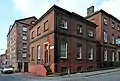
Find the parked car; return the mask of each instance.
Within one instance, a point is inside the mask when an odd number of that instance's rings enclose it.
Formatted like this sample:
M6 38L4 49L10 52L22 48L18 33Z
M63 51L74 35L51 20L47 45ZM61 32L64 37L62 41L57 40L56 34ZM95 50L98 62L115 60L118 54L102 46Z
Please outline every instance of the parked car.
M14 71L12 66L6 66L1 69L1 73L13 73Z

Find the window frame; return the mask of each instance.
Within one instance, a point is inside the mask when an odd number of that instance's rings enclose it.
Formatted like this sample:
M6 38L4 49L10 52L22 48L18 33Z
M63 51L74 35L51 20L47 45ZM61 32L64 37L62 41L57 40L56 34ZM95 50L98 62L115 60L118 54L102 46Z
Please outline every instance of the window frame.
M83 28L81 24L77 24L77 33L79 34L83 34L83 29L81 28Z
M68 43L66 42L61 42L60 45L60 57L62 59L67 59L68 51ZM61 44L62 44L65 43L65 49L63 49L65 50L61 49ZM63 55L61 52L62 52L65 51L65 57L61 56L62 55Z
M31 35L31 39L34 39L34 31L32 31Z
M112 34L112 42L110 43L115 44L115 36L116 35Z
M27 36L25 35L23 35L22 38L23 40L27 40ZM24 37L25 37L25 38L24 39Z
M67 20L63 19L61 19L61 22L60 27L64 29L68 29L68 24ZM63 24L67 26L63 27Z
M31 60L34 61L35 60L34 49L36 48L32 47L31 50Z
M115 28L115 24L116 23L112 22L112 25L111 25L114 30Z
M105 47L104 52L104 61L107 61L108 59L108 51Z
M118 31L120 31L120 25L118 25L117 28Z
M88 49L88 58L89 60L93 60L94 59L94 48L93 47L89 47L89 49ZM90 54L90 57L89 57ZM92 57L90 58L90 57Z
M115 51L112 51L112 61L115 61Z
M41 58L41 46L39 45L37 45L37 60L40 60ZM40 48L39 49L39 47L40 47Z
M77 59L82 59L82 45L81 44L77 44ZM81 57L78 57L78 49L79 51L79 56Z
M108 23L108 22L107 18L104 18L103 20L105 25L109 24Z
M23 27L22 31L25 32L27 32L28 28L27 30L27 27L23 26ZM24 30L25 27L26 30Z
M89 29L88 32L88 36L90 37L94 37L94 31Z
M45 32L49 29L49 25L48 20L44 22L44 32ZM46 24L48 24L47 30L46 28Z
M42 27L38 26L40 27L37 27L37 36L39 36L41 34L40 29Z
M103 37L105 43L109 42L108 41L108 38L107 33L108 32L104 31L104 37L103 35L104 39Z
M23 48L27 48L27 43L24 43L22 44Z
M22 52L22 57L24 58L28 57L27 56L27 53L23 53ZM23 57L24 54L26 55L26 56Z

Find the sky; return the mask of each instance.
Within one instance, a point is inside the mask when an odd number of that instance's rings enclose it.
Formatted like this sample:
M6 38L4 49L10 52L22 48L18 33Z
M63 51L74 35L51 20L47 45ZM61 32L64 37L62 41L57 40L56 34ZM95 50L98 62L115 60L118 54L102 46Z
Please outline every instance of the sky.
M95 10L103 9L104 10L111 14L119 19L120 19L120 13L119 9L120 7L119 3L120 5L120 0L0 0L0 28L1 26L0 33L1 31L0 40L0 54L4 53L7 47L7 37L6 37L8 32L9 26L13 24L15 20L20 19L25 17L36 16L38 18L39 18L54 4L55 4L67 10L72 12L76 12L78 14L82 16L86 16L86 9L91 6L95 6Z

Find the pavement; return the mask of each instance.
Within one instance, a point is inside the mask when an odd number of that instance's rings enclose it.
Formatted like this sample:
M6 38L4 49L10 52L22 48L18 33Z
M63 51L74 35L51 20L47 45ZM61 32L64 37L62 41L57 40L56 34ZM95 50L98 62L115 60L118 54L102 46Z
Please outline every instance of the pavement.
M24 73L25 74L21 73L9 74L0 74L0 81L120 81L120 68L116 68L118 69L113 69L100 71L90 72L84 73L70 74L70 76L68 75L61 76L49 77L43 77L34 75L27 73L28 74Z
M120 68L116 68L114 69L104 70L98 71L88 72L82 73L70 74L71 77L77 76L86 77L97 75L108 73L120 71ZM69 75L66 75L62 77L67 77Z

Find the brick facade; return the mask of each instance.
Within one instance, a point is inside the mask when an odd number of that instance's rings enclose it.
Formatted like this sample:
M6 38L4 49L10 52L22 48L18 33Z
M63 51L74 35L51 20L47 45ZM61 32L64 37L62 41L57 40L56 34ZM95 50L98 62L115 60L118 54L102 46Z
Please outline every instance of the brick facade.
M87 15L87 19L91 21L92 22L93 22L99 26L96 28L96 40L100 43L97 45L97 49L100 51L97 53L97 59L98 63L97 65L98 67L96 68L106 68L113 67L117 67L119 62L119 50L118 52L119 47L116 45L116 41L115 41L118 37L119 39L120 33L118 29L119 24L120 26L120 21L118 19L104 11L105 10L99 10L101 11L97 11L88 16ZM107 61L104 61L104 50L107 49ZM104 42L104 32L107 32L107 42ZM114 34L114 44L112 44L112 37ZM115 52L114 56L112 56L112 52L114 51ZM106 22L107 22L105 25L105 23L104 19L108 20ZM114 58L114 61L111 59Z
M97 25L76 14L65 10L55 5L52 7L39 19L37 24L30 29L30 34L29 32L30 38L30 48L29 46L30 52L30 59L29 68L29 72L35 73L41 75L42 72L44 73L42 75L44 76L46 75L45 71L46 72L48 73L48 70L51 70L52 73L60 73L62 72L62 68L66 68L67 71L68 69L71 73L74 72L78 72L78 69L83 71L92 70L96 68L96 44L95 37L96 33L95 28L96 30ZM60 52L61 54L60 47L61 42L62 42L67 42L67 58L60 58ZM81 59L77 59L77 51L76 51L78 42L82 47L82 57ZM67 22L67 29L61 28L61 23L62 19L66 20ZM91 46L93 49L93 59L91 60L89 60L89 50L88 50ZM82 34L78 34L77 31L77 26L78 24L82 25ZM89 30L92 30L94 35L93 36L93 37L88 36ZM37 47L40 45L40 58L38 57L39 55ZM40 68L44 70L44 72L39 70L36 69L40 66L45 66ZM37 30L39 26L40 28L40 33L41 34L37 35ZM46 22L47 20L47 24L46 26ZM48 30L45 30L46 29Z
M32 24L31 22L35 21L34 22L37 20L35 17L28 17L30 18L18 19L20 20L15 20L14 24L10 26L9 31L7 37L7 54L8 58L7 56L8 63L7 65L13 66L15 71L21 71L19 72L23 71L27 71L28 67L29 57L28 53L29 49L28 46L29 48L29 41L28 43L29 39L29 33L28 35L29 31L29 28L31 28ZM23 39L23 36L27 37L25 38L27 39ZM23 28L26 28L26 31L23 30ZM26 47L24 48L23 44L25 44ZM24 56L22 55L25 54Z

